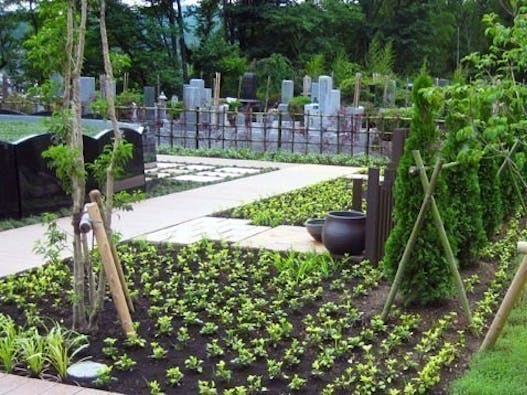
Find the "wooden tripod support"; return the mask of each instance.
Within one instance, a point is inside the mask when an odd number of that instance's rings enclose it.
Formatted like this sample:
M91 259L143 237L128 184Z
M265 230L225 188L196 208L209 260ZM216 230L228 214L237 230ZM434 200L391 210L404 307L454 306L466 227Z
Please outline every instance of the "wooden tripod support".
M453 275L459 297L469 324L472 323L472 316L469 304L463 283L457 267L457 263L453 254L440 213L433 195L439 174L443 166L443 161L439 159L436 163L430 181L428 178L424 164L421 156L419 150L412 151L425 195L417 218L407 243L402 257L399 263L397 271L381 316L384 321L387 317L403 278L404 273L419 232L424 221L425 215L429 207L431 207L434 222L438 231L441 243L445 252L450 271Z

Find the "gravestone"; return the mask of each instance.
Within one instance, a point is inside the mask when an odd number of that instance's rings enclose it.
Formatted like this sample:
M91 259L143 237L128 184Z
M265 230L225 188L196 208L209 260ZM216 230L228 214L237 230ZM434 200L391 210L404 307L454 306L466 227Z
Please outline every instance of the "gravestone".
M143 140L142 133L130 128L123 128L120 129L125 140L133 145L132 154L132 158L123 166L124 172L116 179L115 186L115 191L128 190L132 189L143 188L145 183L143 147ZM100 153L104 148L105 146L112 143L113 135L113 130L108 130L103 133L98 135L97 137Z
M3 73L2 76L2 95L4 102L7 98L9 93L9 87L8 78L7 74Z
M311 98L312 102L317 103L319 102L319 96L320 98L319 91L319 83L317 82L312 82L311 87Z
M101 74L99 77L100 92L102 98L106 98L107 96L108 91L107 80L106 74ZM116 93L116 81L114 80L111 87L111 91L115 101Z
M158 105L157 107L159 111L159 119L164 121L167 117L167 97L164 93L163 91L162 91L158 98Z
M202 90L201 101L201 107L206 108L212 106L212 89L210 88L205 88Z
M244 73L242 78L241 89L240 99L245 100L256 100L257 86L257 81L255 73Z
M281 103L287 105L294 95L294 82L291 80L284 80L282 81L281 92Z
M332 82L332 78L329 76L319 76L319 98L320 110L324 115L330 113L331 107L331 100Z
M196 122L196 108L200 107L200 88L195 86L187 85L183 89L183 98L185 109L188 111L185 111L184 117L187 129L194 129Z
M0 141L0 167L3 171L0 171L0 185L3 185L0 189L0 218L19 218L21 214L19 204L19 187L17 177L15 146L10 143Z
M310 76L306 75L303 79L303 88L302 95L308 97L310 96L311 92L312 84L312 80Z
M194 109L197 107L202 108L205 97L205 93L204 91L205 87L205 83L203 79L191 79L189 84L192 88L193 87L197 88L196 93L195 101L195 105L191 107L190 108L190 109Z
M336 114L340 110L341 94L339 89L333 89L331 90L330 103L330 114L332 115Z
M24 216L41 213L45 211L55 211L71 204L71 199L63 190L60 182L56 177L54 172L50 169L46 160L42 157L41 153L52 145L52 136L48 133L35 136L29 137L18 142L15 149L17 168L17 173L19 182L20 204L21 215Z
M304 106L304 125L311 129L320 129L321 124L320 123L320 118L319 103L310 103L305 105Z
M150 121L155 119L155 87L151 86L144 86L143 90L144 100L144 105L146 108L146 119Z
M83 114L91 114L92 110L90 109L90 105L96 97L95 92L95 77L81 77L80 82L80 95L83 112Z

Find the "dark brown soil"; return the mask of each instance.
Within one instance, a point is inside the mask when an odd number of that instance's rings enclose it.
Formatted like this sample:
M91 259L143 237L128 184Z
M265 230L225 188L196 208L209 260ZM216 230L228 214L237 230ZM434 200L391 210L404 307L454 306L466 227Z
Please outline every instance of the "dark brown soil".
M234 377L228 382L223 382L214 377L215 365L220 359L207 357L204 346L213 337L200 334L198 326L190 326L191 340L182 345L172 336L155 337L156 331L155 324L147 312L151 302L145 297L140 295L135 301L136 311L133 315L133 320L140 323L138 334L146 340L147 347L134 349L120 348L120 352L124 351L138 364L131 372L122 372L114 369L112 373L116 380L104 388L106 389L127 394L149 394L148 381L157 380L167 394L191 394L198 393L198 380L215 380L219 394L223 389L247 384L247 375L262 375L264 385L270 394L280 394L289 393L288 380L281 378L269 380L267 375L266 358L259 358L248 367L240 366L232 368ZM420 334L429 329L438 318L452 311L458 312L457 321L444 337L444 341L455 337L457 330L466 329L466 324L459 302L455 299L450 299L433 306L407 306L404 311L419 314L422 318L420 325L408 343L402 345L397 352L402 355L416 344ZM359 358L359 352L352 352L343 358L338 358L329 373L319 377L311 376L311 364L315 357L315 349L307 348L301 357L300 365L293 368L285 368L284 373L291 378L294 373L308 379L308 384L298 393L307 394L319 394L322 388L331 381L349 365L348 360ZM102 353L103 341L105 337L123 338L115 310L111 302L107 301L100 319L98 334L90 336L90 346L85 352L85 356L91 356L93 360L111 363ZM355 323L349 333L359 332L364 324L369 323L370 317L381 312L389 290L389 284L382 282L366 295L354 298L354 306L364 313L360 322ZM478 347L483 337L467 334L466 346L452 365L442 371L442 381L430 393L441 394L446 393L449 382L463 373L473 353ZM308 303L299 312L289 311L289 319L294 325L293 336L301 338L306 335L302 331L302 321L307 314L315 314L323 303L339 300L340 292L329 290L328 283L338 277L334 276L324 281L323 299ZM483 262L463 272L462 276L466 278L477 272L481 280L468 295L472 306L480 299L493 277L495 269L493 262ZM39 304L41 315L70 325L70 307L65 303L61 309L54 308L43 298ZM172 387L165 385L165 372L168 367L180 367L185 376L180 386ZM203 361L203 373L199 374L186 369L183 361L193 354ZM169 352L163 360L156 360L150 357L150 342L160 342ZM23 321L23 314L13 305L0 305L0 312L7 313ZM269 358L281 359L287 344L283 343L274 348L269 348ZM226 348L226 354L221 358L227 362L236 357ZM258 330L250 334L251 339L265 335L265 331ZM220 328L215 337L221 338L227 334L219 323ZM350 289L359 282L347 281L346 286ZM401 376L399 388L404 385L405 378ZM176 319L174 327L179 327L181 323Z

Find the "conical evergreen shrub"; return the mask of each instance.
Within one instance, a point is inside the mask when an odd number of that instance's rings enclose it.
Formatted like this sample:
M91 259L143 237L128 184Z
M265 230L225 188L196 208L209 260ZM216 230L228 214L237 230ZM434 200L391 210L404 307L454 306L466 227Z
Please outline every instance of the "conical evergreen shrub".
M433 167L436 161L438 146L438 131L434 118L434 106L422 90L432 85L432 79L423 70L415 81L413 90L414 110L410 133L405 145L404 153L400 161L395 186L395 205L394 209L395 225L387 242L383 262L385 273L388 278L393 278L415 222L424 196L424 192L418 175L409 175L409 168L415 165L411 150L419 149L425 164ZM419 234L408 264L401 286L400 291L406 302L413 302L425 304L453 294L453 284L450 272L430 210L429 210ZM446 185L441 174L434 194L448 233L452 222L452 213L443 207ZM457 251L455 239L451 239L451 245L455 255Z

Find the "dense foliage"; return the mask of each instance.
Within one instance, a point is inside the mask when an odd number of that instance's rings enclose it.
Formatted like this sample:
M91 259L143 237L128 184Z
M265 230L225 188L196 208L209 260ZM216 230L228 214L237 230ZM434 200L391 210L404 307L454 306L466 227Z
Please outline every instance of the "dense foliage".
M438 130L434 121L435 105L424 93L424 89L432 85L432 79L423 71L415 81L413 93L415 105L410 134L405 144L404 153L400 160L395 186L395 205L394 209L395 225L386 244L384 263L385 272L389 278L393 278L415 222L424 197L424 192L419 177L409 172L411 166L416 166L411 150L420 150L424 163L432 168L437 159ZM450 295L452 290L451 275L430 210L428 210L407 266L400 289L406 300L421 303L426 303ZM444 221L447 226L452 223L452 212L446 208L445 200L446 186L444 177L440 175L435 191L435 195ZM451 242L454 253L456 252L456 244L455 239L451 237Z
M303 188L287 193L264 199L235 208L224 214L236 218L243 218L250 219L253 224L260 225L274 226L285 225L302 225L308 218L325 218L328 211L350 210L352 203L352 180L340 178L334 180L322 182L315 185Z
M224 96L236 94L238 78L246 66L258 73L260 88L265 87L267 76L271 76L270 99L276 98L281 78L299 79L309 70L314 78L321 74L334 72L337 83L351 77L360 69L369 73L380 72L415 73L424 58L429 58L432 73L445 75L452 72L464 56L472 52L487 49L481 18L487 12L498 12L502 20L508 22L510 17L500 1L473 2L437 0L422 2L410 0L396 2L324 0L319 2L304 2L260 0L255 2L233 1L203 1L193 6L186 6L179 0L140 2L136 7L120 0L107 0L109 42L116 76L123 84L123 72L129 72L129 87L141 88L144 84L157 85L167 94L180 94L182 85L190 77L201 76L211 85L216 70L224 75ZM64 36L60 19L66 18L55 11L64 9L65 0L43 1L23 1L1 0L0 8L0 69L4 69L20 84L42 83L48 78L64 55ZM97 76L103 72L95 10L88 22L86 60L84 74ZM371 62L387 48L392 62Z

